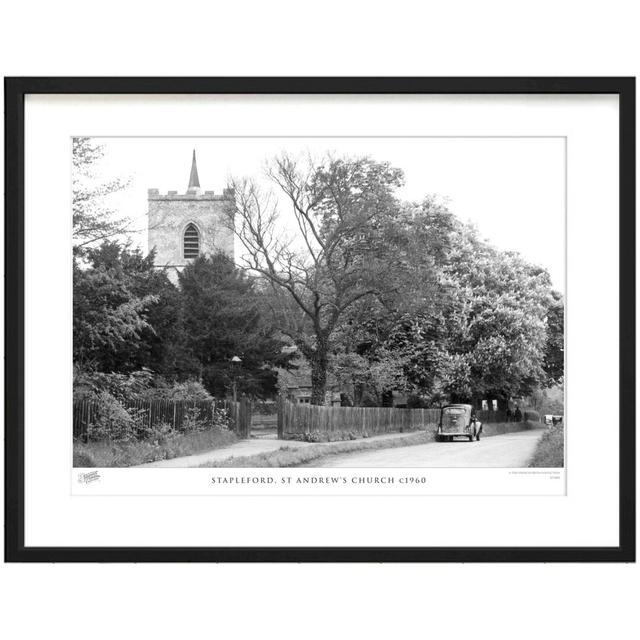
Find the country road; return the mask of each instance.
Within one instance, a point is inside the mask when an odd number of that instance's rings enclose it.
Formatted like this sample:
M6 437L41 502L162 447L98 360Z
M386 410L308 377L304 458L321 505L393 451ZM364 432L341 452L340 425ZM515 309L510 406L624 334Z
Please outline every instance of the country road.
M503 467L526 467L539 439L545 432L545 428L483 438L479 442L458 441L442 443L434 443L333 456L308 466L321 467Z

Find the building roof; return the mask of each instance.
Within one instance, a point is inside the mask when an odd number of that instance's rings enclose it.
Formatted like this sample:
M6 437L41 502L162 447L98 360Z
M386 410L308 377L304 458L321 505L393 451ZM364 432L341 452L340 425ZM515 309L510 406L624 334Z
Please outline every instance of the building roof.
M194 148L193 153L192 164L191 169L188 189L200 188L199 178L197 168L196 157L196 153Z

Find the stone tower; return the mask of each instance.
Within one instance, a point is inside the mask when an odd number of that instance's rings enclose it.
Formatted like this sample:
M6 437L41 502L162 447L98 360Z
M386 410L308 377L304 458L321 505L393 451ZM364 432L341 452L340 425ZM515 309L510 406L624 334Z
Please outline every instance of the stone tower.
M227 209L233 202L233 191L226 188L220 196L211 191L202 191L200 187L195 150L194 149L188 188L185 194L180 194L176 191L169 191L167 195L160 194L158 189L148 189L148 248L156 250L155 263L157 267L166 269L171 280L176 283L178 279L178 274L190 261L201 255L210 255L221 251L234 258L234 240L233 233L227 223Z

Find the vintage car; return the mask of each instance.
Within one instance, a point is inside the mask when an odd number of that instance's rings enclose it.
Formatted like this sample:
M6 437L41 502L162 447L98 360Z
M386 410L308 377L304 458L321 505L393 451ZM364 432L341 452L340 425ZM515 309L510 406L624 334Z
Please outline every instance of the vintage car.
M446 406L441 409L440 419L436 433L436 441L441 442L447 440L452 440L457 437L461 437L468 438L471 442L475 440L479 440L482 432L482 423L476 417L471 405L465 404L454 404Z

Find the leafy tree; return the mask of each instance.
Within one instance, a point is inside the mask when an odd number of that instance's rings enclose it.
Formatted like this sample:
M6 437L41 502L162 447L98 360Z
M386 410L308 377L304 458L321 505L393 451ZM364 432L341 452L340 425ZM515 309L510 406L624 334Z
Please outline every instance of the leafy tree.
M283 342L276 337L274 328L265 318L264 307L265 303L257 284L234 266L233 260L221 253L210 257L200 257L186 267L180 275L180 283L184 338L186 349L198 367L198 372L206 388L214 395L225 395L235 380L239 392L260 396L269 395L275 392L277 380L275 367L286 366L290 356L282 352ZM241 363L232 363L234 355L241 359Z
M82 367L105 371L112 371L116 369L117 354L127 352L135 342L140 339L143 331L152 329L146 318L146 313L150 305L156 302L157 298L153 296L136 297L129 288L126 281L117 270L102 267L83 269L74 260L73 279L73 299L74 361Z
M564 301L560 293L553 290L547 310L547 340L545 348L544 361L544 369L547 376L547 386L552 386L558 384L562 384L564 379Z
M302 164L285 154L273 160L268 169L268 176L291 208L298 231L294 238L286 238L277 227L278 205L251 181L235 181L236 205L233 212L235 221L234 228L245 251L245 268L264 277L272 287L271 305L278 328L290 338L311 366L312 404L324 403L328 367L335 331L346 312L360 300L394 286L383 277L388 271L388 244L383 234L384 221L399 208L393 192L403 181L402 172L386 163L375 162L369 158L333 158L329 156L317 162L310 160Z
M182 363L177 363L181 340L179 305L179 294L164 272L153 268L154 255L143 256L139 249L131 250L114 241L104 241L98 248L86 247L82 263L76 258L74 265L74 358L78 364L100 371L125 373L145 368L160 373L178 373Z
M120 179L106 181L101 179L97 170L100 161L103 157L103 147L94 143L88 137L74 137L72 145L72 188L73 234L74 246L77 252L88 246L94 246L101 241L123 233L128 229L130 222L127 218L118 215L108 204L107 196L126 187L128 181Z
M379 361L388 362L388 354L402 365L402 375L397 374L390 388L409 389L435 403L446 401L470 401L482 398L497 398L503 405L508 397L530 394L533 389L550 383L549 369L552 355L556 357L556 375L562 372L558 356L563 337L560 316L562 305L560 296L553 292L547 272L526 262L517 254L499 251L479 239L475 229L458 221L445 207L429 198L404 213L407 232L419 240L414 251L409 251L407 243L401 244L408 264L418 265L427 261L419 271L421 280L400 282L393 292L392 305L361 305L350 318L342 334L345 351L356 351L362 358L353 369L362 380L368 367L376 367Z

